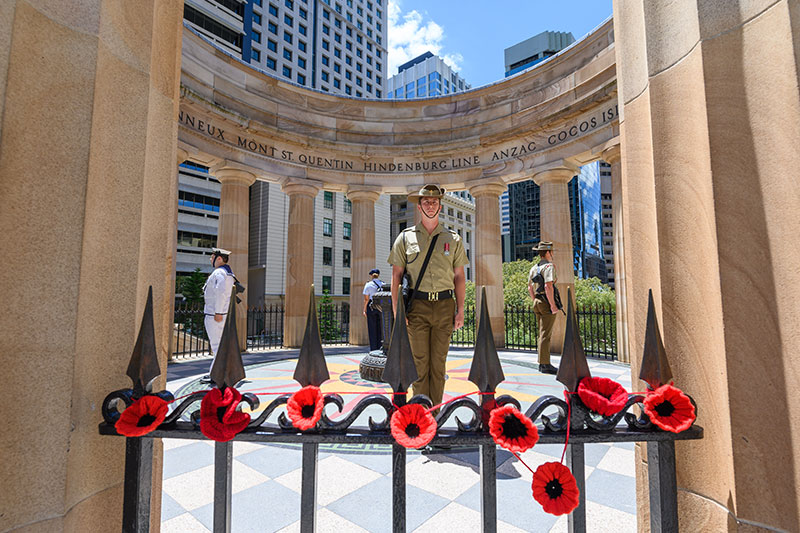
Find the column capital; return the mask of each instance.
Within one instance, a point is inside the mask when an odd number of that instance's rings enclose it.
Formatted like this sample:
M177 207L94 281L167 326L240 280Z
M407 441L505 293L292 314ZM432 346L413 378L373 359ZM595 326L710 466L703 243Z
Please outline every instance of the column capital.
M541 186L543 183L556 182L568 183L579 171L579 167L573 163L561 160L551 164L538 167L534 169L533 180L536 184Z
M350 187L346 194L347 198L352 201L369 201L375 203L380 196L380 192L378 188L364 187Z
M601 155L602 159L608 163L613 165L621 160L621 153L620 146L621 145L617 144L604 149Z
M469 193L474 197L491 196L499 197L504 192L508 189L506 183L495 181L489 182L479 183L468 188Z
M188 151L179 147L178 146L176 156L178 166L188 159L189 154Z
M282 192L290 196L298 194L309 196L315 198L322 188L322 183L315 180L292 178L288 178L281 183Z
M249 186L253 184L256 180L256 175L247 167L228 161L223 161L210 168L210 173L222 183L240 183Z

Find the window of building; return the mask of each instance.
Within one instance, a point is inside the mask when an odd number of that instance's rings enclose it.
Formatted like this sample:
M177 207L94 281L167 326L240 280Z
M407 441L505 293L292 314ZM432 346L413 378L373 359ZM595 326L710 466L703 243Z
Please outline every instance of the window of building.
M372 85L368 83L367 83L365 88L367 92L372 92Z
M362 93L360 91L356 91L356 97L360 97L358 98L362 97Z
M348 268L352 267L351 266L351 250L344 249L343 252L342 261L343 267Z
M368 69L366 71L366 77L369 79L373 78L372 77L372 71Z
M276 59L273 58L268 56L267 58L266 65L269 69L274 70L276 70Z
M178 240L177 245L182 246L204 248L208 248L215 247L217 242L217 236L214 235L178 230Z
M395 94L397 98L402 98L402 97L404 93L402 86L401 88L396 89Z
M335 48L334 51L334 56L338 58L341 58L341 49L339 48Z
M345 59L345 63L348 65L352 65L352 57L350 56L346 56Z
M251 57L253 61L259 62L260 60L260 53L258 49L252 48L251 51Z
M362 87L362 78L360 77L356 77L356 85L360 87L361 85Z
M257 31L254 30L251 32L252 40L257 43L261 43L261 33Z
M344 211L344 213L352 213L352 203L349 199L345 198L344 201L343 207Z
M306 60L300 57L298 57L297 63L299 67L305 69L306 67Z
M284 22L290 27L294 26L293 25L293 17L292 17L288 15L284 15Z
M324 248L323 246L323 253L322 262L324 266L331 266L332 264L332 248L330 247L325 246Z
M348 86L345 87L345 94L350 95L352 94L352 87L348 85Z
M367 36L371 38L372 36L372 29L369 28L366 30Z
M329 218L324 218L323 221L323 235L326 236L332 236L333 234L333 220Z
M466 243L470 243L471 233L472 232L468 231L466 233Z
M278 34L278 29L276 24L272 22L269 22L268 25L268 31L276 35Z
M329 209L333 209L334 205L334 197L333 192L328 191L324 191L324 208Z
M347 36L352 37L352 29L349 27L348 26L345 30Z
M261 25L262 23L262 18L260 14L256 13L254 13L253 16L253 22L258 25Z
M341 4L337 3L335 6L335 9L337 13L341 14L342 12L342 8Z
M345 77L347 80L351 80L352 78L352 74L349 70L345 72Z
M305 20L307 20L307 10L300 8L299 11L299 16Z
M454 210L451 206L451 208L448 208L448 216L454 216Z
M331 294L332 290L331 276L322 276L322 283L323 293Z
M268 44L268 48L270 51L277 52L277 42L270 39L268 39L267 46Z
M284 76L288 78L291 78L292 74L292 69L286 66L283 66L283 67L282 71Z
M323 71L321 74L321 77L322 81L327 82L329 81L329 75L328 73Z
M291 61L292 59L292 52L288 48L284 48L283 55L283 56L286 60Z
M259 7L262 6L262 0L254 0L254 5L259 6Z
M278 17L278 9L275 5L271 4L269 6L269 11L270 15L277 17Z
M299 24L298 26L298 30L300 34L306 36L307 34L307 30L305 25Z
M291 9L289 10L293 9L293 1L291 0L284 0L284 5L285 3L286 8Z
M334 23L335 27L341 29L342 25L341 20L339 19L335 19Z
M336 33L335 32L334 37L335 42L340 43L342 42L342 37L340 33Z
M356 51L356 57L361 58L363 57L363 51L359 48L357 48Z
M322 46L323 50L328 50L329 52L329 41L323 39L322 42Z
M361 72L362 70L362 64L357 62L356 65L356 71Z
M329 66L329 59L327 56L323 55L322 58L322 64L325 66Z
M306 79L305 75L299 74L297 76L297 83L301 85L305 85L306 83Z
M336 78L334 78L333 84L334 88L338 88L337 89L341 87L341 84L340 79Z
M375 94L376 94L376 98L380 98L382 97L381 95L381 91L376 89Z
M293 42L293 37L291 33L284 31L284 37L283 35L284 41L285 41L290 44Z
M330 27L324 24L323 24L322 28L323 34L329 35L330 33Z
M345 222L343 224L343 239L348 240L352 239L351 238L351 223Z
M426 96L426 90L424 86L418 88L416 94L418 97L422 97Z
M345 47L348 51L352 51L352 42L346 40Z
M471 216L470 214L466 214L465 217L466 222L471 222Z
M346 277L342 278L342 294L345 295L349 295L350 293L350 279L349 277Z
M461 220L463 217L463 213L461 211L457 211L456 215L457 219Z
M306 43L303 41L298 41L298 49L303 52L306 52Z
M206 210L214 212L219 212L220 199L184 191L179 191L179 198L178 205L180 206Z
M380 49L376 49L375 53L377 58L381 58L382 57L382 53Z
M377 62L376 61L375 67L377 71L381 71L382 70L381 65L381 63Z

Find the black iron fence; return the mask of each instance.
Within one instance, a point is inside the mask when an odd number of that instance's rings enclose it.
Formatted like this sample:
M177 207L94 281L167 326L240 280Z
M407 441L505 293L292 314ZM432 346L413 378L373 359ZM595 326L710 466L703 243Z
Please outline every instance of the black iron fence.
M617 358L616 315L614 309L602 306L583 306L576 309L578 327L586 355L592 357L613 360ZM173 340L173 354L178 357L204 355L209 353L209 347L203 323L204 318L202 305L181 305L176 306ZM248 308L247 349L281 348L283 344L284 307L281 303L260 307ZM506 306L504 310L505 346L510 349L536 350L538 346L538 323L532 308L524 307ZM344 345L349 343L349 303L322 303L317 306L323 344ZM474 306L468 305L465 309L464 327L453 332L451 344L457 346L473 346L476 336L476 315ZM388 338L390 330L383 334Z
M614 308L594 305L577 307L576 312L579 333L584 347L585 354L592 357L612 360L617 358L616 315ZM507 306L504 311L506 348L534 350L538 348L538 337L539 331L537 318L532 308Z

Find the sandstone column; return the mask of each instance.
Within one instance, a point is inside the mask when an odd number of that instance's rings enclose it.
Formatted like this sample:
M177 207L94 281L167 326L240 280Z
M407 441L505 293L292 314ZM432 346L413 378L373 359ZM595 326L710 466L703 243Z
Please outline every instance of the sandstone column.
M237 279L247 288L248 282L249 210L249 188L255 181L256 177L252 172L234 163L225 161L209 170L221 182L220 215L217 243L218 247L231 251L228 263ZM236 321L239 344L242 351L246 351L247 327L247 292L239 295L241 302L237 304L237 311Z
M573 246L570 219L568 182L578 173L578 167L563 161L548 168L537 171L532 178L540 188L540 216L541 240L553 242L554 249L553 253L557 279L557 286L560 292L565 312L567 307L567 291L570 290L574 299L574 279ZM560 313L557 317L552 336L551 350L561 354L566 322L564 314Z
M677 443L680 531L800 531L800 449L797 444L800 431L799 344L797 340L800 252L795 245L800 228L797 170L800 166L800 104L798 50L800 46L800 12L796 1L753 2L740 0L696 2L646 2L638 1L615 2L616 51L622 121L622 185L628 190L623 199L625 234L628 298L631 355L634 362L641 355L646 285L654 285L667 352L677 385L696 398L704 440ZM640 513L640 527L646 526L646 516Z
M614 272L616 307L616 327L618 360L622 362L630 362L628 343L627 299L625 267L624 230L623 220L620 147L617 145L602 151L602 159L611 165L612 197L613 228Z
M282 185L283 192L289 196L289 208L287 238L287 258L284 323L284 347L299 347L302 343L308 311L309 290L314 281L314 200L321 187L321 183L309 180L289 180Z
M475 229L475 276L477 292L476 297L476 319L479 314L480 304L480 287L485 285L489 313L495 345L500 348L505 346L505 332L503 288L501 228L500 220L499 197L507 189L503 183L485 183L470 188L469 192L475 199L476 220Z
M172 277L170 262L174 252L174 215L176 195L176 145L183 3L148 0L133 3L88 1L39 3L14 0L0 3L0 88L0 224L5 250L0 286L8 298L9 311L0 315L0 352L3 356L0 401L4 429L0 435L0 531L119 531L121 527L125 439L98 435L101 402L110 391L132 386L126 371L144 309L149 286L153 285L156 343L164 374ZM160 512L160 466L154 465L152 529L157 532ZM31 411L27 406L34 397L44 400Z
M351 272L350 317L349 342L353 345L362 345L369 344L367 325L363 312L363 300L362 289L363 285L369 278L368 271L375 267L376 261L375 238L375 204L380 195L378 191L367 189L355 189L351 188L346 195L352 201L352 243Z

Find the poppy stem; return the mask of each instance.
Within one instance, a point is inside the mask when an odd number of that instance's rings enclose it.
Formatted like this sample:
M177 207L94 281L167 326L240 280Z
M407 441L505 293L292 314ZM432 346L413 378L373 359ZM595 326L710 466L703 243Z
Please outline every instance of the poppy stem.
M519 460L521 464L522 464L533 474L534 472L525 462L520 456L519 454L513 451L511 453Z

